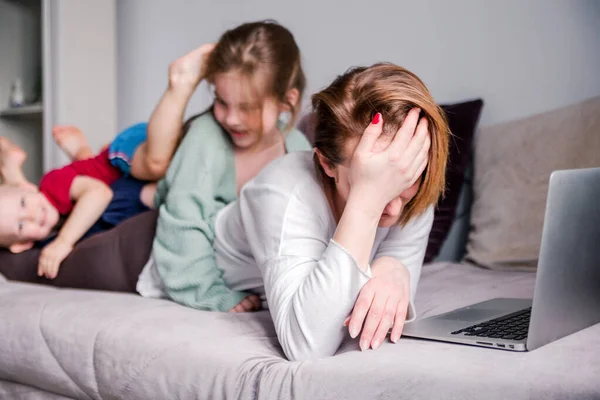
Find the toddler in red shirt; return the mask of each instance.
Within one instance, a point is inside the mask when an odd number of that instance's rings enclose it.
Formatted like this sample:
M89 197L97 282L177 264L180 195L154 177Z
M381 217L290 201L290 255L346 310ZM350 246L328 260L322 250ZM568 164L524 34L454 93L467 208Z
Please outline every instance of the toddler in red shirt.
M108 148L103 149L97 156L75 161L64 167L50 171L41 179L39 190L24 178L21 168L26 154L6 137L0 137L0 176L6 184L0 187L0 246L7 247L13 252L17 253L31 248L35 242L45 240L59 229L58 236L44 247L39 261L38 274L54 278L62 261L72 250L75 243L80 240L101 216L113 198L113 193L110 187L116 180L129 173L128 167L136 150L146 139L146 124L138 124L120 133ZM65 143L63 147L69 154L68 141L78 140L80 144L71 156L75 158L84 157L91 152L81 132L72 127L55 128L55 137L60 144ZM156 187L153 183L150 192Z
M140 124L130 128L127 135L119 135L108 149L93 157L89 147L71 149L66 139L61 147L74 158L79 160L63 168L49 172L41 181L39 190L25 179L20 169L26 154L6 138L0 138L0 178L5 184L0 187L0 246L9 248L13 252L21 252L30 248L37 242L48 238L60 227L57 237L43 248L38 265L38 275L52 279L57 275L60 264L72 250L75 243L82 238L104 212L113 195L109 185L121 176L130 174L138 180L155 182L163 177L181 138L182 126L176 122L184 120L179 104L187 104L199 83L204 77L205 64L214 44L201 46L173 62L169 68L169 87L161 99L154 114L156 120L148 125ZM141 196L151 203L152 199L151 191L142 191ZM57 130L54 135L57 140L60 134Z

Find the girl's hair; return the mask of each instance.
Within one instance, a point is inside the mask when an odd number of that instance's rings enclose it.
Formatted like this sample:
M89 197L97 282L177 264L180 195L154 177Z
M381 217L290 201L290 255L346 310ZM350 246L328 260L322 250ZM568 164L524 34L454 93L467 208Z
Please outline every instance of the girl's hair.
M383 118L383 134L394 135L401 126L407 114L413 107L421 108L421 116L427 119L431 142L428 165L422 175L419 189L414 197L405 207L399 222L403 225L414 216L421 214L431 205L435 204L444 191L449 138L450 133L444 113L434 100L425 85L416 75L401 67L386 62L368 67L357 67L336 78L329 87L312 96L312 102L314 113L315 146L332 167L344 162L344 145L349 138L361 135L377 112L381 113ZM324 186L334 185L333 180L326 175L315 154L314 163Z
M209 82L213 82L217 74L236 70L252 78L258 73L262 73L261 90L267 95L273 96L290 107L292 116L284 130L288 131L295 125L301 106L301 99L306 85L306 81L301 64L299 47L290 31L276 22L271 20L246 23L225 32L221 37L207 60L205 77ZM286 96L287 91L294 88L299 92L298 100L295 106L290 103Z

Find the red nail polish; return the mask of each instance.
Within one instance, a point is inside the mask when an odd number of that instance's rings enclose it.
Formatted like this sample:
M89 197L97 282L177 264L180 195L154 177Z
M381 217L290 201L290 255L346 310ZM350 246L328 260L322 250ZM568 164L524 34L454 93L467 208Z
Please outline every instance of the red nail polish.
M372 124L376 125L377 124L378 124L380 120L381 115L379 112L373 117L372 122Z

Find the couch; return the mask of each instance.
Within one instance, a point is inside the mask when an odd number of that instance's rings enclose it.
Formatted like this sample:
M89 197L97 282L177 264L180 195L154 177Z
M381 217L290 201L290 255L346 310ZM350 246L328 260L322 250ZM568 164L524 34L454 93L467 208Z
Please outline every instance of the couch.
M573 399L600 398L600 361L596 350L600 348L600 324L528 353L517 353L402 338L397 344L386 343L376 351L360 352L355 340L347 339L336 356L316 361L286 362L267 311L236 315L190 310L168 301L143 299L135 295L45 287L29 284L12 283L0 285L0 355L0 399L66 398L91 399L391 399ZM477 301L500 296L528 297L532 295L534 274L529 272L490 271L463 264L435 263L424 268L416 303L421 317L439 313Z
M220 399L346 399L365 398L390 399L600 399L600 323L531 352L520 353L405 338L394 344L385 342L379 350L360 352L356 341L348 337L335 356L313 361L287 362L277 340L268 311L242 314L213 313L189 309L165 300L145 299L133 294L59 288L7 281L0 283L0 399ZM467 219L466 244L460 252L462 262L438 260L424 265L415 302L420 319L494 297L532 297L536 271L530 257L540 248L534 237L512 253L501 250L514 246L521 231L528 235L539 229L539 209L515 208L510 194L530 199L536 205L544 194L544 176L563 165L600 166L599 153L585 148L600 149L600 99L498 126L481 129L475 141L471 180L448 189L471 194L473 205L456 203L446 234ZM497 175L491 169L511 167L497 164L497 153L521 151L501 142L520 140L521 144L536 141L535 134L560 135L569 127L569 139L580 145L563 146L548 163L536 161L535 146L525 146L515 171ZM507 187L507 174L519 191ZM481 192L481 188L496 194L490 197ZM534 160L525 171L521 164ZM532 184L524 187L519 176Z

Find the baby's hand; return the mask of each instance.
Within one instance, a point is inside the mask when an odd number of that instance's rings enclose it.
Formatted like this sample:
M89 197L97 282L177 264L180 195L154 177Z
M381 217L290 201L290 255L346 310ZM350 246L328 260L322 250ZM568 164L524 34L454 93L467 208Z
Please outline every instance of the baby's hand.
M49 279L53 279L57 276L60 265L65 258L69 255L73 248L73 246L58 238L45 246L41 253L38 265L38 276L44 276Z
M261 306L260 298L256 295L249 295L237 305L228 312L245 312L256 311L260 310Z

